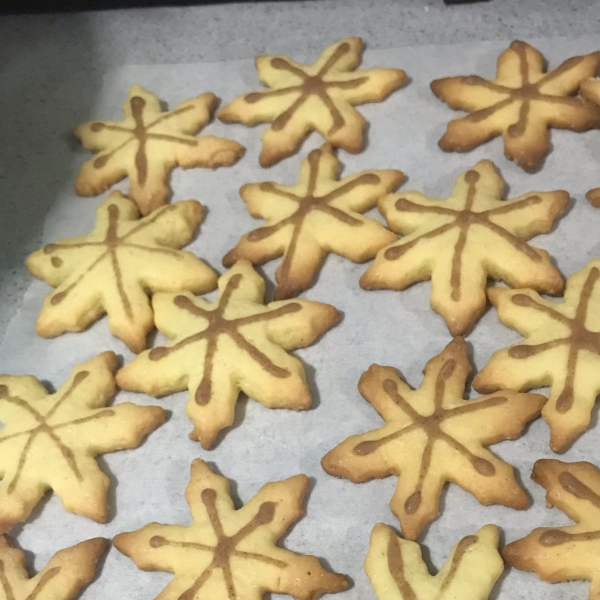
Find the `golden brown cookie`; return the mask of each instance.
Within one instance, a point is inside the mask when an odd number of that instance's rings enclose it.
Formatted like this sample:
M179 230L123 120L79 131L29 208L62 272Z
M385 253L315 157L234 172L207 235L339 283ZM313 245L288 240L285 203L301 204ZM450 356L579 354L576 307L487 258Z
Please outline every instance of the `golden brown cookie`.
M316 600L326 593L340 592L349 586L346 576L326 570L315 556L297 554L276 545L278 539L304 514L303 501L310 485L306 475L297 475L286 480L265 484L248 503L236 510L232 499L228 479L213 473L204 461L197 459L192 462L190 483L185 491L193 522L190 526L151 523L137 531L116 535L114 544L120 552L133 559L138 568L149 571L166 571L174 574L174 578L156 599L190 600L205 598L213 600L241 600L260 599L264 593L288 594L300 600Z
M589 600L600 599L600 471L590 462L565 463L557 460L542 459L535 462L531 479L546 488L546 500L548 508L556 507L566 513L577 524L554 528L546 527L534 529L529 535L507 545L502 552L505 561L517 569L534 572L545 581L553 583L584 579L591 581Z
M430 83L433 93L455 110L463 110L471 114L450 122L444 135L439 141L439 146L446 151L468 151L498 136L503 135L505 156L530 173L536 170L550 150L549 131L551 127L581 132L600 126L600 109L589 101L575 95L582 81L594 75L600 65L600 52L570 58L549 72L545 72L545 60L542 54L532 46L522 41L513 41L498 59L496 79L490 81L475 75L442 78Z
M44 567L34 577L30 578L26 566L25 553L13 546L7 536L0 536L0 596L4 600L74 600L95 577L97 562L107 549L107 540L103 538L94 538L57 552Z
M406 73L400 69L373 68L356 71L360 61L363 49L362 38L350 37L341 40L326 48L316 62L307 66L284 55L259 55L255 61L259 79L269 90L243 94L221 109L217 116L226 123L239 122L249 126L264 122L272 122L262 135L263 147L260 157L261 166L268 167L293 154L311 130L316 130L330 143L352 153L358 153L363 147L363 133L366 119L352 106L369 102L379 102L406 82Z
M420 545L415 542L400 538L389 526L378 522L371 534L369 551L364 562L364 567L379 600L487 600L496 582L504 570L504 563L498 551L499 532L495 525L485 525L474 535L466 536L455 545L449 558L439 572L434 576L430 575L428 568L422 557Z
M51 489L60 497L65 509L102 523L107 521L107 494L110 482L108 477L98 466L94 456L119 450L136 448L146 436L162 424L167 416L162 408L154 406L138 406L128 402L106 406L116 391L114 375L117 369L117 356L111 352L103 352L92 359L75 367L69 378L56 393L50 394L39 380L32 376L18 376L0 375L0 421L4 426L0 432L0 533L4 533L15 523L25 520L47 491Z
M568 278L563 302L548 301L531 289L511 290L496 288L488 288L489 298L497 308L500 321L527 338L509 348L496 351L490 360L472 382L477 390L488 393L503 387L518 390L524 390L550 386L550 396L541 413L551 428L550 448L555 452L563 452L589 425L593 407L600 390L600 261L596 258L583 269Z
M582 82L580 88L580 92L582 96L596 105L600 106L600 79L592 78ZM599 188L595 188L587 192L586 197L591 204L596 208L600 208L600 186Z
M399 477L397 487L390 504L392 512L399 518L405 539L415 540L428 523L439 514L439 498L446 481L454 482L473 495L484 505L501 504L517 509L526 509L527 496L515 480L512 467L489 451L486 446L519 436L528 422L537 417L546 399L538 394L523 394L502 390L495 394L472 400L463 400L466 381L471 371L465 341L456 337L442 352L426 364L422 385L414 391L399 377L395 368L372 365L359 380L359 391L387 423L381 428L348 438L321 459L324 470L334 476L347 478L356 483L394 475Z
M444 200L428 197L416 191L392 194L380 200L379 207L391 229L404 237L379 252L375 261L361 277L360 284L366 290L389 289L402 290L414 283L431 279L431 307L442 316L453 335L465 335L484 312L487 303L485 289L488 278L502 280L511 287L530 287L552 294L560 293L564 288L563 279L545 250L530 246L525 241L538 234L549 231L555 220L566 208L570 196L566 191L532 192L504 201L506 184L491 160L483 160L458 177L450 197Z
M117 376L118 385L126 390L140 391L157 397L189 389L190 395L185 412L195 425L191 438L198 439L206 450L212 447L219 432L233 423L236 402L240 391L269 408L308 409L312 401L302 364L286 351L309 345L338 322L340 315L333 306L303 299L264 303L265 283L248 261L239 261L219 281L219 299L212 303L189 294L156 294L153 299L157 327L160 332L173 340L170 344L146 351L120 370Z
M95 227L88 235L58 240L32 253L27 259L27 267L34 276L44 280L57 289L46 297L36 324L36 332L43 337L54 337L63 333L82 331L106 312L111 333L126 343L133 352L140 353L146 346L146 336L153 327L154 319L147 293L161 291L165 292L188 291L201 294L216 288L217 275L192 253L177 250L190 242L204 216L204 207L195 200L182 201L160 208L150 216L140 219L136 205L118 192L113 192L98 209Z
M75 193L84 196L98 195L123 178L129 177L130 185L128 196L136 202L142 214L147 215L164 204L169 194L167 179L169 173L176 165L183 168L202 167L215 168L234 164L244 154L244 149L239 143L214 136L195 136L211 119L211 115L219 101L213 93L206 93L182 102L178 107L170 111L163 111L159 97L138 85L130 87L127 100L123 104L124 119L119 122L95 120L81 124L74 132L85 148L99 154L83 164L75 183Z
M355 262L364 262L374 257L378 250L396 240L396 236L374 219L365 217L360 214L374 207L381 196L396 189L405 178L402 172L394 170L367 170L338 181L339 163L330 145L326 144L322 148L313 150L302 162L299 182L293 186L285 186L269 182L244 185L239 192L253 217L267 219L267 224L243 236L239 243L223 258L223 264L229 268L239 259L248 259L254 264L261 264L283 255L283 259L276 272L277 287L274 296L276 300L294 297L311 286L327 254L333 252Z

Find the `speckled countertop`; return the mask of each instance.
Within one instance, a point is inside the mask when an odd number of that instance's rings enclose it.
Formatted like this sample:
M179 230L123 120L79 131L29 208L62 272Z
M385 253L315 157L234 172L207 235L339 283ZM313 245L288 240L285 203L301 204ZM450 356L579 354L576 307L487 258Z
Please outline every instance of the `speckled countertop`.
M119 65L213 61L246 58L260 52L315 54L333 40L349 35L361 35L372 49L410 45L549 36L575 36L597 32L600 24L600 7L595 0L500 0L447 7L439 0L314 0L290 2L228 4L179 8L138 9L77 14L8 16L0 17L0 304L0 337L4 332L31 280L24 266L24 256L39 246L45 217L60 189L69 184L73 139L68 135L73 126L87 118L104 71Z

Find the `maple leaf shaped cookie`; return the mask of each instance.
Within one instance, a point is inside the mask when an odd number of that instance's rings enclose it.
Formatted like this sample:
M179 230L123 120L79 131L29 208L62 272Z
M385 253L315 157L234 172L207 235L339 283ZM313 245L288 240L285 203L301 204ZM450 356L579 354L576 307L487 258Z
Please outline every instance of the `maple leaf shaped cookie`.
M348 438L321 459L324 470L334 476L347 478L356 483L394 475L400 478L390 505L392 512L399 518L404 537L415 540L424 528L439 512L439 496L447 480L456 483L472 494L484 505L501 504L517 509L527 508L527 496L515 480L512 467L490 452L485 446L519 436L527 423L538 416L546 398L536 394L522 394L503 390L495 394L472 400L463 400L465 384L471 370L463 338L455 338L442 352L426 364L422 385L414 391L400 378L394 368L373 365L361 376L358 389L364 397L387 422L383 427Z
M580 92L583 97L593 102L595 105L600 106L600 79L594 79L596 78L586 80L581 83ZM600 186L587 192L586 197L591 204L597 208L600 208Z
M163 112L159 98L137 84L130 88L127 100L123 104L124 120L118 122L93 120L82 124L74 131L86 149L99 153L83 165L75 182L75 193L84 196L98 195L123 178L129 176L130 184L128 196L137 203L142 214L147 215L161 206L166 202L169 192L166 181L169 173L176 165L183 168L202 167L215 168L234 164L244 153L244 149L239 143L214 136L194 136L197 132L209 122L218 100L214 94L206 93L184 101L174 110Z
M487 301L485 291L488 278L502 280L512 287L530 287L552 294L561 293L564 287L563 279L545 250L530 246L525 241L538 234L549 231L555 220L566 208L570 196L566 191L532 192L504 201L505 182L491 161L483 160L459 176L449 198L445 200L427 197L417 191L389 195L379 201L379 207L391 229L404 237L379 252L375 261L361 277L360 284L366 290L385 289L402 290L414 283L431 278L431 305L445 320L452 335L466 335L485 309Z
M396 240L396 236L377 221L358 214L373 208L380 197L398 187L405 177L400 171L390 170L364 171L338 181L339 162L333 153L330 144L314 150L302 162L299 182L294 186L284 186L269 182L244 185L240 193L253 217L266 219L268 224L243 236L239 244L224 257L223 264L229 268L239 259L248 259L254 264L262 264L283 254L283 260L276 272L277 286L274 299L292 298L310 287L327 254L333 252L356 262L364 262L374 257L378 250Z
M148 217L140 219L136 206L119 192L113 192L98 209L95 227L88 235L63 239L47 245L27 257L27 267L34 276L44 280L58 289L46 297L36 324L36 332L43 337L54 337L63 333L82 331L106 312L111 333L123 341L133 352L140 353L146 346L146 337L155 322L147 293L156 291L171 292L188 290L197 293L209 292L216 287L217 275L192 253L176 249L189 243L204 215L204 209L200 203L194 200L183 201L163 207Z
M468 151L499 135L503 135L505 156L530 173L536 170L550 149L549 128L553 127L581 132L600 126L600 109L585 99L575 96L582 81L593 75L600 66L600 52L570 58L549 72L545 72L543 55L531 45L521 41L513 41L498 59L496 80L487 80L475 75L442 78L430 83L433 93L455 110L463 110L472 114L450 122L444 135L439 141L439 146L446 151Z
M212 600L252 600L260 598L267 592L290 595L300 600L316 600L324 594L342 591L349 586L345 576L325 570L315 556L299 555L276 545L277 540L304 514L303 500L310 486L306 475L297 475L286 480L265 484L254 497L237 511L231 498L228 479L213 473L204 461L197 459L192 462L190 482L185 493L193 521L191 526L149 524L137 531L117 535L113 541L118 550L133 559L139 569L173 572L175 577L156 599L189 600L208 597Z
M311 130L316 130L330 143L352 153L358 153L362 149L365 120L353 105L371 102L379 102L406 82L406 74L402 69L382 68L373 68L356 71L360 61L363 49L362 38L349 37L328 46L314 64L306 65L299 63L284 55L259 55L255 61L259 79L269 90L250 93L238 97L218 112L218 118L227 123L238 122L249 125L265 122L272 122L262 135L263 147L259 161L262 167L268 167L293 154Z
M593 407L600 390L600 261L596 258L583 269L568 278L563 303L547 301L531 289L511 290L489 287L488 296L497 309L500 322L524 335L526 339L506 349L498 350L475 378L473 383L477 390L487 392L503 387L518 390L532 389L547 386L551 387L549 399L541 412L551 429L550 447L555 452L562 452L589 426Z
M526 537L508 544L503 551L504 560L510 565L521 570L532 571L547 582L552 583L583 579L591 580L589 600L597 600L600 596L600 471L590 462L580 462L568 463L550 459L536 460L531 479L546 488L546 500L548 508L557 507L575 521L575 525L552 528L544 527L535 529Z
M77 365L64 385L55 394L50 394L39 380L32 376L18 376L0 375L0 421L4 426L0 431L0 532L5 533L10 526L26 519L47 491L51 488L60 497L65 509L102 523L107 521L107 492L111 481L98 466L94 456L119 450L136 448L146 436L162 424L167 416L162 408L154 406L139 406L127 402L107 407L107 402L116 392L114 374L117 369L117 356L111 352L103 352L87 362Z
M25 554L17 548L13 547L5 536L0 536L0 596L5 600L74 600L84 588L94 579L97 563L107 547L107 541L103 538L94 538L57 552L42 570L30 579L26 567Z
M185 412L194 424L193 440L198 438L205 450L211 448L219 432L233 423L235 407L240 390L268 408L308 409L311 404L311 395L306 382L303 365L286 351L307 346L335 324L341 316L333 306L303 299L274 302L264 305L264 282L247 261L240 261L219 280L219 298L214 304L188 294L156 294L153 299L157 328L174 342L170 344L144 352L118 372L117 381L121 388L159 396L190 389L190 396Z
M466 536L455 545L449 559L435 576L431 576L422 557L420 546L415 542L399 538L392 529L383 523L377 523L371 534L369 551L364 562L364 567L379 600L486 600L504 568L504 564L497 549L499 538L498 528L493 525L485 525L474 535Z

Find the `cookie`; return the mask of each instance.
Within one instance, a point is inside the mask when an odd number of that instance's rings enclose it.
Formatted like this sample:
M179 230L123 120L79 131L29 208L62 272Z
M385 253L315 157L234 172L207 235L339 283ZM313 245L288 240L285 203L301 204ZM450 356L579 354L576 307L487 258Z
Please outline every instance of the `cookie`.
M596 105L600 106L600 79L592 78L593 79L588 79L582 82L580 88L580 92L582 96ZM595 188L587 192L586 197L591 204L596 208L600 208L600 186L599 188Z
M36 332L42 337L54 337L65 332L77 332L85 329L103 314L107 312L110 331L137 354L146 348L146 336L153 327L154 319L147 293L159 291L167 292L190 291L197 293L209 292L216 287L217 275L193 254L178 249L190 242L205 212L201 204L194 200L182 201L159 209L150 216L140 219L136 205L118 192L113 192L98 209L95 227L88 235L58 240L32 253L27 259L27 268L36 277L44 280L57 289L46 297L36 323Z
M498 59L496 80L488 80L475 75L451 77L436 80L431 83L433 93L455 110L462 110L471 114L450 122L445 133L438 143L444 151L468 151L500 135L504 138L504 155L529 173L537 170L550 150L549 131L551 127L581 132L600 127L600 108L576 94L582 81L594 75L600 65L600 52L570 58L549 72L545 72L545 60L542 54L532 46L522 41L513 41Z
M106 406L116 391L114 374L117 369L117 356L111 352L103 352L92 359L76 366L68 379L56 393L51 394L36 377L0 375L0 421L4 426L0 432L0 533L4 533L13 525L26 519L47 491L51 489L59 496L66 510L102 523L107 521L107 495L110 479L98 466L94 456L119 450L136 448L146 436L162 424L167 418L162 408L153 406L138 406L128 402Z
M238 261L219 281L219 298L213 304L189 294L157 294L152 298L158 330L173 340L170 344L144 352L120 370L117 376L118 385L127 390L140 391L157 397L189 389L190 395L185 411L195 426L190 438L199 440L206 450L212 447L220 431L233 423L236 402L240 391L269 408L308 409L312 402L302 363L285 351L308 346L339 321L340 314L333 306L303 299L264 303L265 284L248 261Z
M377 523L371 534L369 551L363 565L379 600L484 600L488 599L493 587L504 569L504 563L497 549L499 540L498 528L494 525L485 525L474 535L466 536L455 545L449 558L439 572L434 577L430 574L427 566L422 557L420 546L415 542L398 537L391 528L382 523Z
M562 293L564 280L546 251L529 245L525 241L538 234L549 231L555 220L566 208L570 196L566 191L530 192L509 200L504 200L506 183L490 160L483 160L458 177L450 197L445 200L424 196L419 191L388 195L378 203L390 229L404 237L379 252L375 261L361 277L360 284L366 290L387 289L402 290L417 282L431 279L431 305L445 320L453 336L467 334L486 308L487 301L485 291L488 278L502 280L511 287L530 287L552 294Z
M386 422L383 427L348 438L322 458L323 470L334 476L347 478L356 483L394 475L400 477L390 505L392 512L399 518L405 539L415 540L427 525L439 512L439 498L446 481L455 482L485 505L500 504L516 509L526 509L528 497L515 479L512 467L485 448L502 440L518 438L529 421L537 417L546 399L539 394L522 394L503 390L495 394L472 400L463 400L466 381L472 371L463 338L455 338L442 352L426 364L422 385L414 391L399 377L395 369L374 364L362 375L358 386L360 392Z
M6 536L0 536L0 596L6 600L74 600L87 585L95 578L97 562L107 549L107 541L103 538L94 538L57 552L42 570L30 579L26 566L26 558L24 552L13 546Z
M546 488L546 500L548 508L557 507L577 523L569 526L536 528L525 537L507 545L502 552L505 561L517 569L534 572L545 581L553 583L584 579L591 581L589 600L595 600L600 597L600 471L590 462L567 463L550 459L542 459L535 462L531 480Z
M489 287L488 296L498 311L498 317L503 324L519 332L526 339L506 349L498 350L475 378L473 384L478 391L489 393L502 387L518 390L524 390L550 386L550 396L541 413L551 428L550 447L555 452L563 452L589 425L594 404L600 392L600 323L598 316L600 309L600 260L594 259L583 269L568 278L563 302L548 301L531 289L511 290Z
M285 480L265 484L252 499L239 509L235 509L227 479L213 473L204 461L197 459L192 462L190 482L185 493L193 522L188 526L152 523L136 531L117 535L113 541L119 551L132 559L141 570L171 572L175 576L159 597L186 600L209 598L213 600L235 600L261 598L264 593L287 594L300 600L319 599L323 594L343 591L350 585L345 576L326 570L315 556L297 554L276 545L277 540L304 514L303 501L309 489L309 479L304 475L296 475Z
M136 202L142 214L147 215L166 203L169 193L167 182L168 174L176 165L183 168L202 167L215 168L234 164L244 154L244 149L239 143L214 136L195 136L211 119L211 115L219 101L213 93L206 93L184 101L171 111L163 111L159 97L138 85L130 87L127 100L123 104L124 119L119 122L95 120L81 124L74 132L86 149L98 154L83 164L75 182L75 192L82 196L93 196L98 195L123 178L128 177L130 184L128 196Z
M395 170L367 170L338 181L339 163L330 145L326 144L322 148L313 150L302 162L299 182L293 186L285 186L270 182L244 185L239 192L253 217L266 219L267 224L244 235L236 247L225 256L222 263L229 268L239 259L248 259L254 264L261 264L283 255L283 259L276 272L277 286L274 299L292 298L311 286L327 254L333 252L355 262L364 262L373 258L378 250L396 240L396 236L374 219L365 217L360 214L374 207L381 196L397 188L404 179L403 173Z
M353 105L381 101L406 82L406 74L402 69L378 68L356 70L360 62L363 49L362 38L350 37L341 40L326 48L315 63L307 65L297 62L285 55L259 55L255 61L259 79L269 90L241 95L218 111L218 118L227 123L239 122L249 126L264 122L272 123L262 134L263 146L259 161L262 167L268 167L293 154L311 130L316 130L330 143L352 153L359 153L363 147L364 118Z

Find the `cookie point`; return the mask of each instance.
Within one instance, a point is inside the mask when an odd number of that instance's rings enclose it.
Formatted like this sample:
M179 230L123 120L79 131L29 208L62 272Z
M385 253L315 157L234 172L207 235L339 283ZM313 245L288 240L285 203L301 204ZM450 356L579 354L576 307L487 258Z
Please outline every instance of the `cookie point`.
M600 208L600 188L596 188L587 192L586 197L586 198L590 204L596 208Z

